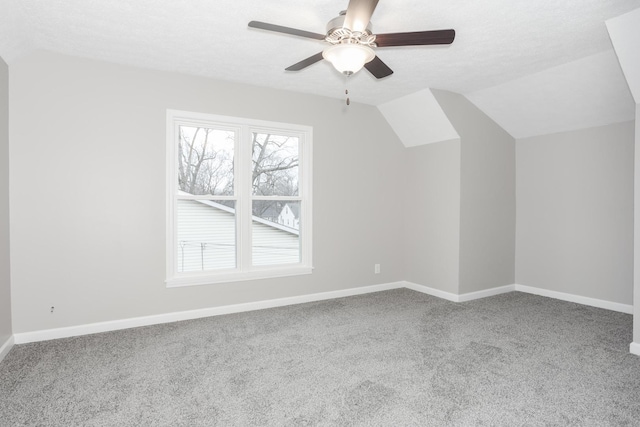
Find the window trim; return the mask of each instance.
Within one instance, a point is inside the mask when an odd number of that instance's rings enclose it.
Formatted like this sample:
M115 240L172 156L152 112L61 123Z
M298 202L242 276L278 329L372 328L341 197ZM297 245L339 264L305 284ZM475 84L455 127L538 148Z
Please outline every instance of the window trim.
M166 185L165 189L166 205L166 275L165 283L167 287L176 287L273 278L309 274L313 271L312 256L312 127L308 126L168 109L166 126ZM218 129L234 130L236 134L234 162L234 170L239 172L234 175L234 196L217 196L213 195L195 196L192 199L209 200L236 200L236 236L237 248L247 246L245 250L237 249L236 268L193 272L177 272L177 168L178 130L180 125L212 126ZM301 201L300 248L301 259L299 263L262 266L251 266L251 234L252 214L251 205L253 200L280 200L284 198ZM297 196L253 196L251 189L251 183L246 181L251 173L251 162L246 160L252 157L251 133L264 131L300 137L299 154L300 179Z

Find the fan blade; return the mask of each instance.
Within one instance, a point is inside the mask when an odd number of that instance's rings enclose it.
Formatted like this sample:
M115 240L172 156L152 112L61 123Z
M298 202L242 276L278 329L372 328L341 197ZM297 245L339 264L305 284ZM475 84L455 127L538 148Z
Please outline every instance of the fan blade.
M364 32L369 24L372 15L378 3L378 0L350 0L343 25L353 32Z
M273 24L266 23L258 21L250 21L248 25L249 27L261 29L293 35L303 37L319 40L324 40L326 35L306 31L277 25Z
M445 30L424 31L414 32L398 33L376 34L375 44L379 47L401 46L416 45L426 45L451 44L455 38L455 30L451 29Z
M297 63L286 68L285 70L288 71L299 71L323 59L322 51Z
M378 79L386 77L394 73L378 56L375 56L373 60L365 64L364 67L374 76Z

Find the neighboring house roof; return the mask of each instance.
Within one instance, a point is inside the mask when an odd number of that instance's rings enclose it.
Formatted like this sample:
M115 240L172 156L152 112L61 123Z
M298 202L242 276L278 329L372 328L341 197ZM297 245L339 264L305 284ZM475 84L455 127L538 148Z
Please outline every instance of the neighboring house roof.
M274 228L294 234L299 236L299 230L256 216L252 214L252 220L256 222L270 226ZM205 205L209 206L231 213L235 214L235 209L225 205L209 200L198 200L194 200ZM178 191L178 194L184 196L194 196L189 193L182 191ZM276 215L269 217L278 217ZM295 216L298 218L298 215ZM295 211L291 210L295 213Z
M299 236L299 230L289 227L283 225L254 215L252 215L252 220L259 223L267 225L274 228L294 234ZM235 209L209 200L196 200L197 202L235 214Z

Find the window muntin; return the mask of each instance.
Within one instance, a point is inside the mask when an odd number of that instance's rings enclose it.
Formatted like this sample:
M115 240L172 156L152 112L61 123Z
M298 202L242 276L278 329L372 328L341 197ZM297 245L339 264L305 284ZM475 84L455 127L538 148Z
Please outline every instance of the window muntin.
M274 123L169 110L167 135L167 285L178 286L311 273L311 127Z

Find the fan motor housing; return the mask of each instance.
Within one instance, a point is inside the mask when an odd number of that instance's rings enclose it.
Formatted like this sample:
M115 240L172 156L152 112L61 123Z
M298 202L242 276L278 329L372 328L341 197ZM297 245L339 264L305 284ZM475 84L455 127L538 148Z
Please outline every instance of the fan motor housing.
M350 28L344 27L344 23L346 15L346 11L341 11L338 17L331 20L327 25L326 41L333 45L340 44L358 44L376 48L375 40L376 36L372 34L372 26L370 21L366 28L363 32L353 32Z
M339 16L338 16L329 21L326 27L327 31L326 33L329 38L332 35L336 32L344 29L344 23L346 15L346 10L344 10L339 13ZM372 26L370 21L365 30L362 34L365 36L368 36L372 34ZM349 33L351 30L349 28Z

